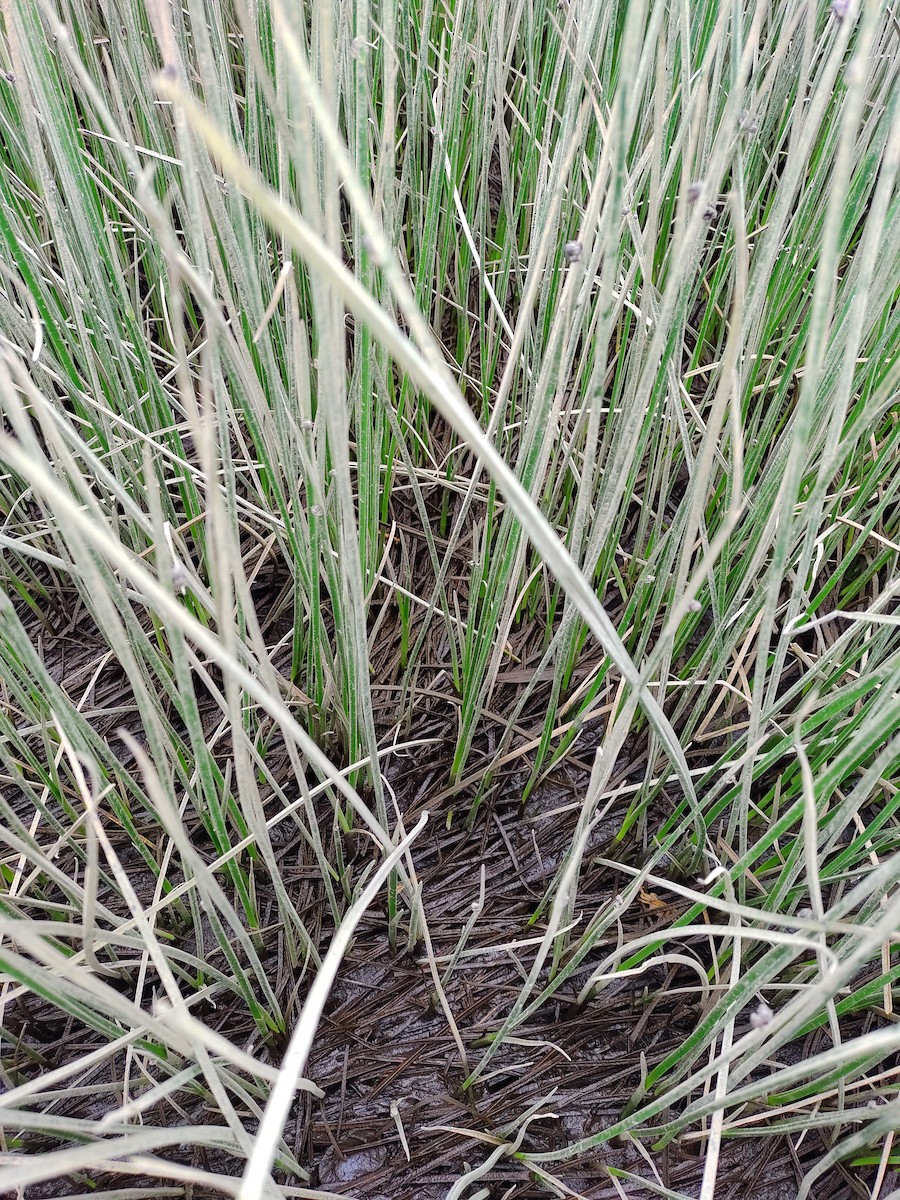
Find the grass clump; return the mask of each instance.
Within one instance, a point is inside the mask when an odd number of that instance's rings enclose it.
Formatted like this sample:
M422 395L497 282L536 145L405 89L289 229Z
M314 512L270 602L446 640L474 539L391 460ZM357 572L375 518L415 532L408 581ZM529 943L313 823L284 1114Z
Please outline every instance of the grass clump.
M895 1161L898 698L900 265L898 26L888 5L588 3L283 5L20 2L4 10L0 91L0 517L0 762L2 806L0 1185L19 1194L321 1196L337 1193L457 1196L498 1170L511 1196L629 1187L711 1200L745 1138L816 1142L791 1195L858 1169L883 1196ZM377 975L389 998L371 1022L383 1044L399 1021L413 1050L356 1082L373 1122L387 1097L386 1130L341 1140L351 1039L359 1040L362 984L342 962ZM401 1084L431 1036L446 1043L444 1065L415 1076L421 1094L440 1076L441 1104L417 1121ZM601 1104L578 1080L618 1055L615 1090ZM676 1147L697 1177L669 1186L658 1167ZM603 1051L583 1033L605 1008L614 1033ZM491 1146L473 1169L470 1136ZM671 1040L640 1044L655 1021Z

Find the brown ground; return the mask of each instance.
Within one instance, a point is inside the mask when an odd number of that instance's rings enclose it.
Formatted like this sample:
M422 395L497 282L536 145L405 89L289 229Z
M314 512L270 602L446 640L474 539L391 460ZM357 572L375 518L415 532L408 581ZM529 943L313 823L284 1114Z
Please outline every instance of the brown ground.
M323 1100L300 1099L285 1140L311 1174L310 1186L365 1200L439 1200L467 1167L481 1164L529 1108L544 1097L547 1117L530 1125L522 1149L534 1152L559 1149L615 1123L639 1083L642 1054L649 1068L676 1049L698 1017L694 976L658 969L609 989L580 1009L574 1002L585 969L514 1034L525 1041L499 1052L478 1086L464 1094L465 1070L443 1014L432 1001L433 983L420 952L389 947L384 910L375 907L366 915L330 998L307 1074L326 1093ZM587 728L567 766L551 774L522 806L523 774L499 774L469 829L466 822L472 793L445 794L454 724L452 699L430 698L415 736L437 738L429 750L388 760L386 771L408 828L427 807L432 816L413 850L436 954L451 954L478 897L480 867L485 868L486 900L467 945L471 951L533 936L544 926L529 924L571 838L577 813L555 811L582 799L596 734ZM666 1194L632 1181L613 1182L607 1167L625 1170L683 1196L698 1196L703 1142L685 1139L658 1153L631 1144L605 1144L591 1155L547 1166L566 1193L596 1200ZM828 1149L821 1134L812 1130L798 1147L779 1137L725 1143L715 1200L793 1200L803 1175ZM528 950L463 958L447 984L447 994L472 1066L513 1002L531 961ZM6 1009L4 1076L20 1079L71 1060L99 1044L96 1034L30 995ZM77 607L69 607L66 626L27 621L59 680L74 694L101 653L100 639L88 637ZM300 837L284 824L274 834L287 886L308 928L323 948L329 937L321 888ZM641 852L611 844L622 814L614 812L593 837L575 906L584 923L622 887L622 875L591 862L591 854L634 861ZM540 654L540 639L521 633L513 646L519 665L500 683L471 764L488 759L523 678ZM134 1198L210 1194L181 1192L145 1177L94 1175L29 1189L24 1200L135 1188ZM492 1197L521 1200L554 1194L519 1161L507 1157L465 1194L487 1187ZM265 940L264 956L289 1023L296 1017L307 981L292 972L276 927ZM53 1110L95 1120L116 1103L117 1060L80 1080L92 1089ZM92 702L94 727L113 743L123 721L123 679L112 670L99 678ZM244 1007L225 998L203 1012L204 1019L242 1046L255 1032ZM196 1096L179 1092L178 1108L161 1104L144 1114L145 1125L167 1127L188 1120L220 1121ZM814 1200L848 1200L869 1195L864 1179L839 1166L813 1190ZM621 917L626 939L668 923L674 913L650 896ZM243 1165L221 1152L172 1149L164 1157L233 1176ZM119 848L139 892L149 893L153 881L123 833ZM383 668L378 710L386 731L396 718L396 686ZM350 836L345 848L351 873L371 855L370 843ZM641 746L635 743L613 786L643 773ZM537 731L545 696L539 690L520 725ZM284 594L277 578L261 574L256 599ZM198 850L210 849L206 832L199 825L193 833ZM27 1139L31 1151L54 1146L49 1137ZM330 837L331 810L322 805L323 836ZM148 820L145 835L155 840L159 830ZM385 662L393 658L385 625ZM283 1047L272 1045L268 1053L277 1062ZM136 979L121 984L133 996Z

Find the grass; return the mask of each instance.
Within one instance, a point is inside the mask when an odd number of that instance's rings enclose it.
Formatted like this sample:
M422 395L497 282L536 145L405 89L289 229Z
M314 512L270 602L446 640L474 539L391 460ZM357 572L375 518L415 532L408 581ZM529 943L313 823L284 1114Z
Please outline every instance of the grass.
M656 1171L668 1147L700 1144L699 1196L711 1200L735 1139L801 1139L817 1128L823 1149L792 1193L805 1197L847 1163L882 1198L896 1162L898 792L900 388L900 27L889 5L583 3L384 0L381 5L204 4L24 0L3 10L0 202L0 625L2 1189L21 1195L147 1195L324 1196L288 1129L297 1095L325 1100L313 1069L325 1001L356 934L382 927L393 954L418 956L451 1041L455 1084L470 1120L453 1119L458 1156L442 1195L459 1196L502 1161L549 1194L579 1194L566 1164L599 1160L606 1187L678 1195ZM565 1105L536 1083L515 1120L479 1131L487 1082L553 1004L628 1006L622 983L690 996L695 1018L677 1046L636 1063L616 1113L578 1136L538 1136L536 1122ZM488 934L484 869L453 885L471 914L450 938L422 859L489 825L508 786L522 812L581 761L578 788L533 838L562 836L525 922L511 908ZM460 982L475 962L510 970L490 1020L468 1022ZM27 1012L79 1034L47 1057L34 1042ZM424 821L404 759L432 765ZM643 1153L639 1173L613 1158L623 1138ZM495 1148L472 1161L468 1130Z

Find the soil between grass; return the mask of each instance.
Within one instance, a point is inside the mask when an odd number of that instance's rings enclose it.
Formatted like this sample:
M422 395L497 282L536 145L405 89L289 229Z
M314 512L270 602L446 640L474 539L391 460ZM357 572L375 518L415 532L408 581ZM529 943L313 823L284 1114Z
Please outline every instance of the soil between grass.
M467 1168L481 1164L523 1114L543 1096L548 1118L531 1122L522 1147L530 1151L558 1150L615 1122L640 1081L642 1054L650 1067L677 1048L699 1015L692 978L662 968L610 988L580 1009L575 1003L578 984L567 986L514 1033L518 1041L498 1052L482 1080L468 1094L462 1091L465 1071L445 1017L434 1002L432 978L420 953L390 947L384 905L370 908L343 964L318 1033L306 1075L326 1093L321 1100L300 1092L285 1140L311 1174L309 1186L365 1200L439 1200ZM485 868L485 902L467 948L445 988L472 1067L517 996L532 950L488 954L489 947L536 936L543 926L528 924L570 840L576 812L556 813L582 796L587 780L573 769L545 782L523 808L518 801L522 779L502 779L468 830L459 801L445 801L415 843L414 858L436 955L451 955L478 896L480 867ZM593 1199L660 1195L631 1179L616 1188L606 1167L619 1168L688 1196L698 1195L703 1143L693 1138L656 1154L633 1143L607 1144L580 1158L547 1166L567 1193ZM804 1173L829 1149L819 1133L813 1130L797 1150L782 1136L724 1143L716 1199L792 1200ZM28 996L9 1010L6 1035L17 1038L19 1070L26 1056L41 1070L51 1069L100 1044L92 1032ZM609 841L618 824L614 813L589 846L577 907L583 921L615 893L623 878L608 868L590 866L591 854L609 854ZM394 763L388 773L409 827L428 804L441 763ZM477 1183L504 1200L526 1200L554 1193L520 1161L504 1157ZM25 1200L145 1185L153 1196L181 1195L146 1178L92 1174L26 1190ZM308 925L326 946L329 932L314 916L324 909L305 869L295 866L297 844L284 842L286 885L297 892ZM289 971L277 936L266 947L278 994L292 1027L307 987ZM222 996L203 1018L241 1045L255 1034L245 1009ZM863 1179L839 1165L815 1189L816 1200L844 1200L868 1194ZM220 1151L174 1150L165 1156L232 1177L243 1164ZM639 907L622 915L626 939L669 923L674 913ZM68 1105L70 1116L99 1117L111 1100L104 1087ZM219 1116L181 1093L177 1102L190 1120L219 1123ZM171 1126L180 1120L172 1107L161 1105L143 1115L145 1124ZM30 1151L52 1148L52 1140L28 1138ZM194 1188L194 1200L218 1194ZM108 1084L117 1064L104 1068ZM360 855L370 852L360 837Z
M390 951L383 914L370 913L346 960L320 1029L309 1075L327 1094L311 1104L302 1158L315 1166L319 1186L374 1200L426 1200L445 1196L464 1166L483 1163L505 1131L543 1096L550 1118L531 1123L522 1148L536 1152L558 1150L615 1123L639 1082L642 1054L650 1066L673 1051L695 1023L699 1011L694 997L674 994L693 980L661 968L607 991L581 1008L574 1003L578 984L563 990L514 1033L518 1042L502 1049L471 1093L460 1090L465 1074L445 1019L433 1006L431 979L423 963ZM451 954L478 894L478 869L486 864L486 903L468 945L470 949L534 936L542 927L527 924L569 841L575 814L546 815L582 792L587 780L572 778L545 785L523 811L511 785L485 806L475 829L448 836L437 813L416 846L415 857L436 954ZM694 1139L645 1157L635 1144L604 1145L592 1153L546 1167L570 1193L592 1198L620 1197L607 1166L653 1180L652 1162L663 1186L696 1196L702 1169L702 1142ZM516 997L531 960L522 952L464 958L446 988L472 1066L484 1050L476 1045L497 1028ZM784 1200L796 1196L803 1174L829 1149L814 1132L796 1153L785 1138L725 1142L716 1196ZM525 1163L504 1158L476 1184L509 1199L552 1195L548 1185L531 1177ZM586 916L615 894L616 880L608 868L586 870L577 908ZM867 1195L861 1179L838 1167L814 1191L820 1199ZM649 911L624 917L625 937L636 936L672 919ZM628 1198L660 1194L631 1181L622 1184ZM596 835L597 847L606 848L615 819ZM398 1130L398 1113L408 1145L409 1160Z
M284 1137L310 1175L308 1186L364 1200L440 1200L467 1169L481 1164L539 1100L547 1116L530 1123L521 1148L531 1152L559 1151L619 1120L647 1068L676 1051L700 1015L696 976L666 966L613 985L580 1008L575 1002L579 988L606 948L586 960L577 976L517 1029L474 1088L463 1092L466 1068L439 1004L421 944L411 951L389 945L384 897L364 916L328 1002L305 1074L325 1093L321 1100L301 1091ZM453 745L446 702L432 697L413 736L432 739L430 747L386 760L385 776L408 829L427 808L431 817L412 848L433 945L443 970L479 897L480 871L485 870L485 900L461 958L446 983L446 993L472 1068L512 1006L533 960L534 947L492 952L492 948L541 936L542 917L531 923L572 838L598 734L586 728L565 765L551 772L522 805L525 772L499 774L470 823L471 794L446 794ZM696 1197L702 1178L704 1142L694 1135L657 1152L633 1142L604 1144L592 1153L546 1166L565 1194L599 1200L656 1196L661 1188ZM715 1200L794 1200L803 1176L829 1149L823 1134L812 1128L797 1146L780 1135L724 1142ZM28 993L6 1007L2 1069L8 1082L50 1070L103 1045L100 1036ZM300 835L286 823L272 830L283 879L321 953L331 937L321 881ZM579 883L576 911L581 927L623 887L626 876L594 859L640 862L643 850L614 843L625 808L592 833ZM55 635L26 617L56 678L72 695L105 650L95 631L69 624ZM80 1195L127 1187L146 1197L221 1195L198 1187L185 1191L147 1175L92 1173L27 1189L23 1200ZM274 907L261 955L291 1030L311 979L291 970ZM195 1013L232 1040L277 1064L285 1046L262 1046L243 1002L224 993ZM83 1089L53 1112L96 1120L117 1103L121 1054L79 1080ZM554 1194L551 1186L518 1160L505 1156L474 1185L503 1200L525 1200ZM92 693L91 724L113 744L130 713L122 672L112 663ZM179 1091L174 1104L159 1104L142 1114L144 1125L221 1124L221 1116L196 1095ZM680 910L650 893L620 916L624 941L669 925ZM869 1195L863 1174L839 1165L815 1185L814 1200L848 1200ZM163 1157L233 1178L244 1163L221 1150L174 1147ZM125 832L109 828L139 898L149 903L155 882ZM354 878L372 857L371 841L352 834L345 842L346 865ZM642 746L633 741L610 787L643 777ZM495 747L496 718L489 714L472 762L489 759ZM396 688L375 686L385 731L393 728ZM520 681L513 671L493 702L495 712L507 711ZM537 654L525 630L514 648L523 673ZM61 1147L49 1134L22 1139L28 1153ZM520 723L539 730L542 698L538 694ZM207 833L199 823L190 832L198 851L213 856ZM287 755L282 773L274 740L268 766L290 786ZM331 837L332 809L321 801L322 838ZM785 1050L785 1058L822 1048L812 1042ZM141 1001L131 977L121 980L123 991ZM155 985L152 972L144 979L143 1003ZM617 1185L607 1168L633 1173ZM113 893L100 898L115 910L122 900ZM157 840L160 829L147 819L146 836ZM254 1118L241 1113L251 1134Z

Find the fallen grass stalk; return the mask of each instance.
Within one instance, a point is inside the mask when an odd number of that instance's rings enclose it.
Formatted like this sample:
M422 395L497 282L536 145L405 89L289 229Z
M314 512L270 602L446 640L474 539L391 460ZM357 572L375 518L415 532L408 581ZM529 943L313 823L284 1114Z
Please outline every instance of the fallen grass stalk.
M267 1190L267 1181L275 1156L276 1148L298 1084L306 1063L324 1007L343 957L351 941L356 927L394 868L426 824L429 814L423 813L416 825L383 861L356 902L347 910L316 975L289 1044L270 1097L245 1170L239 1196L241 1200L263 1200Z

